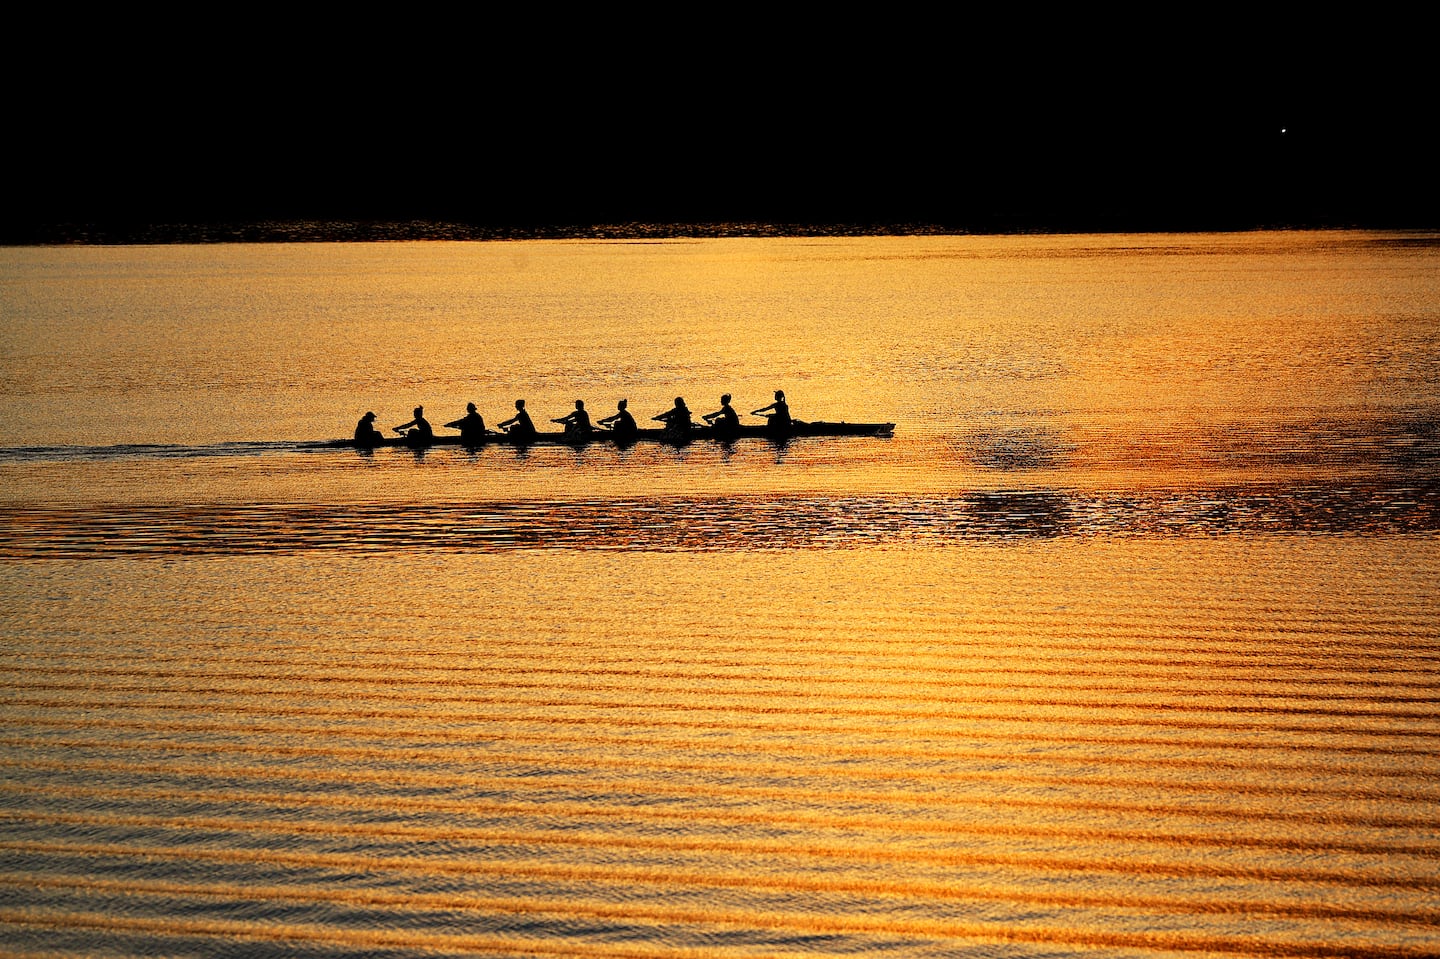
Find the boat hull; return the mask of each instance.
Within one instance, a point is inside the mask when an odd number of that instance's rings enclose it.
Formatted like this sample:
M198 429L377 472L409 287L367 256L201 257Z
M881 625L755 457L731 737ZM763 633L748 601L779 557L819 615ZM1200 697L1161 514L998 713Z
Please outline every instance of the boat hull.
M743 425L736 430L724 432L711 427L697 427L687 435L677 435L665 429L641 429L629 437L619 437L609 431L596 430L586 435L576 435L555 431L540 432L528 437L491 432L477 439L450 435L434 436L427 441L407 436L384 437L373 443L363 443L352 439L332 441L329 445L340 447L365 448L394 447L423 448L438 446L476 447L490 445L528 446L533 445L586 445L594 443L628 444L643 442L682 444L696 441L731 442L743 439L761 439L780 443L796 437L831 437L854 436L888 437L893 434L895 423L795 422L788 431L778 432L766 426Z

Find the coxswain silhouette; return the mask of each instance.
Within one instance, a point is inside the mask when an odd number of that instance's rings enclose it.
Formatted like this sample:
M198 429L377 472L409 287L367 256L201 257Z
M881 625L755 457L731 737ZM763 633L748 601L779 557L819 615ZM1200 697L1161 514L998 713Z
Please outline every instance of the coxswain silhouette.
M528 413L525 409L525 400L518 398L515 402L516 415L498 425L500 429L505 431L510 436L520 438L530 438L536 436L536 430Z
M767 428L773 432L788 432L793 424L783 390L776 390L774 394L775 401L771 404L756 410L752 411L752 415L767 415Z
M373 412L366 412L357 423L354 434L354 439L357 444L368 446L379 445L384 439L383 434L372 425L378 416Z
M638 427L633 416L628 410L628 400L620 399L617 404L617 412L598 421L598 426L609 428L617 441L625 441L635 438L638 432Z
M466 406L467 412L463 417L454 421L444 424L446 428L459 429L461 441L463 445L477 445L481 443L487 432L483 417L478 412L475 403L471 402Z
M703 418L712 428L715 435L722 438L738 436L740 423L738 414L731 405L731 395L727 393L721 396L721 408L715 412L704 414Z
M575 400L575 410L563 417L551 419L551 422L563 425L565 435L578 438L588 437L593 432L588 412L584 409L584 400Z
M423 406L417 406L413 411L414 417L411 421L394 427L394 431L403 435L411 443L421 442L428 443L433 440L433 429L423 415Z

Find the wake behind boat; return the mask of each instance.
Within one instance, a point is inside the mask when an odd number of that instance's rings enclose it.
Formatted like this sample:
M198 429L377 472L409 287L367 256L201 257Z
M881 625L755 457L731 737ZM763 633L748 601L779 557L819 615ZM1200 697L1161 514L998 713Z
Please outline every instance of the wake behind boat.
M595 443L625 444L643 442L682 444L698 440L729 442L745 439L764 439L774 442L799 437L889 437L893 435L895 423L804 422L792 420L787 430L776 429L767 424L731 427L695 426L685 433L664 429L641 428L627 434L618 434L611 430L595 428L588 432L538 431L526 434L492 431L476 436L445 435L419 436L410 435L390 436L376 435L366 439L334 440L326 445L367 449L386 447L426 448L432 446L478 447L488 445L526 446L531 445L585 445Z

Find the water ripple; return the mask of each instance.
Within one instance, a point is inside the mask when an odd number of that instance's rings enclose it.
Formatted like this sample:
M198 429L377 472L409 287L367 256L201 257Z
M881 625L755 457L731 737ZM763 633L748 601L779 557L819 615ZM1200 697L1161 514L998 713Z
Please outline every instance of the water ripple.
M381 551L434 549L488 551L523 549L713 550L793 549L1091 536L1205 536L1258 533L1440 533L1440 480L1405 484L1335 483L1279 486L1247 485L1162 490L1088 491L1048 489L989 490L946 496L783 496L479 503L84 506L0 507L0 556L11 558L269 553L335 550Z

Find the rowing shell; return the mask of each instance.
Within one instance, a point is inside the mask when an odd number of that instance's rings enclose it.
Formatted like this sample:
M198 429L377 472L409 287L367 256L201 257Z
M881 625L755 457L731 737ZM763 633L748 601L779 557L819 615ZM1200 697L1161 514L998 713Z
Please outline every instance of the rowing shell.
M780 442L796 437L829 437L852 436L888 437L894 433L894 423L793 422L788 431L776 431L765 425L744 425L726 432L709 426L693 428L689 434L678 435L666 429L640 429L628 437L620 437L609 431L597 429L583 435L552 431L539 432L527 437L504 433L488 432L480 438L463 438L457 435L435 436L427 440L409 436L382 437L371 443L349 440L333 440L327 445L352 448L453 446L472 447L484 445L584 445L592 443L619 443L652 442L680 444L702 439L729 442L744 438L757 438Z

